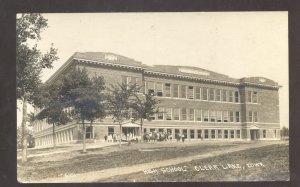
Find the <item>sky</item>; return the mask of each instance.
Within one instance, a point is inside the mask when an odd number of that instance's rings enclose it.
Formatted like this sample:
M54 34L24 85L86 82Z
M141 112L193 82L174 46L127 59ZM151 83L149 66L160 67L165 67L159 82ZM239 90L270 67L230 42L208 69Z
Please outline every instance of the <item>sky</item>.
M288 98L289 100L288 87L288 12L209 12L175 13L62 13L41 14L48 20L48 27L41 34L42 39L38 43L38 47L46 53L52 42L58 50L58 55L60 59L53 64L53 69L45 70L41 78L44 83L74 52L111 52L135 59L147 65L153 65L157 64L195 66L237 78L256 76L266 77L279 83L283 87L279 89L280 119L281 126L289 126ZM21 115L18 115L18 124L21 120Z

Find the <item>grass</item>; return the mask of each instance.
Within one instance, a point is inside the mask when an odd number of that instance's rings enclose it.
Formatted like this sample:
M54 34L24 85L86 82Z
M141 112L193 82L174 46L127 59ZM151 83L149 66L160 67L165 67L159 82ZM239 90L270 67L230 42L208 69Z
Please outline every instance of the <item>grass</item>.
M52 177L58 177L70 174L78 174L86 172L100 170L110 168L128 166L136 164L146 163L161 160L204 153L210 151L218 149L225 149L236 145L231 143L213 144L206 143L196 144L170 143L172 144L164 143L146 143L144 144L133 144L130 146L124 146L120 149L117 145L95 149L89 149L87 154L81 154L81 151L75 151L46 156L42 156L29 158L27 163L18 168L18 178L24 181L37 180ZM21 160L18 160L18 164L21 165Z
M185 163L168 167L168 171L172 171L171 168L179 168L180 167L187 171L176 171L163 173L167 167L161 168L155 168L159 173L147 174L140 172L132 173L127 175L117 176L104 180L106 181L101 180L101 182L149 182L161 182L178 181L182 182L195 181L202 181L200 182L209 181L274 181L279 180L284 181L289 180L289 149L288 145L280 144L282 145L273 145L236 152L223 155L200 160L194 160L188 163ZM230 169L223 169L222 165L227 166L226 164L239 164L242 168ZM217 165L218 169L204 170L205 165ZM255 167L248 167L247 164L254 164L256 163L261 163L265 166L259 164ZM200 165L203 170L200 170Z
M137 164L148 163L155 161L168 159L205 153L215 150L225 150L231 147L250 143L248 142L199 142L193 143L189 142L183 143L174 143L154 143L134 144L120 148L116 145L106 147L89 149L87 154L82 154L79 150L36 157L29 158L27 163L18 168L18 177L19 181L31 181L55 177L60 177L111 168L130 166ZM216 180L220 181L229 180L273 180L277 179L284 180L288 179L288 145L273 145L270 146L233 153L202 160L195 160L189 163L180 164L181 167L186 166L189 170L186 172L179 172L159 174L148 174L146 175L142 172L133 173L128 175L116 176L112 178L106 179L107 182L118 181L136 182L141 181L212 181ZM261 161L266 167L251 168L243 170L229 170L207 171L196 172L193 168L195 165L222 164L238 163L244 165L247 163L256 163ZM21 165L20 160L18 160L18 164ZM40 151L45 153L45 150ZM37 154L41 152L36 151Z

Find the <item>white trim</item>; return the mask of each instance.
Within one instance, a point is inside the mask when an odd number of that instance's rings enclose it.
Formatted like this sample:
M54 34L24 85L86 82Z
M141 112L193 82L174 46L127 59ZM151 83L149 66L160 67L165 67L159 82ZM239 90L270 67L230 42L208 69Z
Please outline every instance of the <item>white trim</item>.
M77 58L76 57L72 59L76 60L81 61L91 62L98 63L106 65L119 66L123 67L127 67L137 69L145 70L145 69L144 67L136 66L125 65L121 64L113 63L106 62L94 60L85 59Z
M146 70L143 72L151 74L159 74L163 75L172 76L184 78L193 79L208 81L215 82L219 83L232 84L236 86L240 85L240 83L238 83L227 81L218 80L212 79L208 79L197 77L188 76L184 75L179 75L168 73L154 71Z
M172 97L168 97L154 96L156 98L171 99L178 99L191 101L204 102L212 102L216 103L229 104L245 104L243 103L229 102L216 101L208 100L191 99L183 98Z

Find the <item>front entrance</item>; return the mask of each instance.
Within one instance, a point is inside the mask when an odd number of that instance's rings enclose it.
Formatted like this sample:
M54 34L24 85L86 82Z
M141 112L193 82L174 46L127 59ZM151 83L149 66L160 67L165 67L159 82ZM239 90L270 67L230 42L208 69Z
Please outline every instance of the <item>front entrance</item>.
M251 140L257 140L259 137L259 131L257 130L250 130Z
M136 136L138 136L138 127L122 127L122 140L128 141L129 140L136 139Z

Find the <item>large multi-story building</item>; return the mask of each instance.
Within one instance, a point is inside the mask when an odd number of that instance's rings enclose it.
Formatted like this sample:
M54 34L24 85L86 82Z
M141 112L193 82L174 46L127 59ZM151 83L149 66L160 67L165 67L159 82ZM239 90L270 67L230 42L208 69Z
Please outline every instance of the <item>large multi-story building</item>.
M121 83L136 83L143 86L142 93L153 93L160 102L158 108L160 112L155 115L151 121L145 121L144 128L145 132L154 131L171 133L174 140L175 134L184 134L188 140L195 140L199 139L208 140L267 140L280 138L279 107L279 102L278 91L280 86L275 82L269 79L261 77L251 77L235 79L225 75L196 67L162 65L148 66L132 59L117 54L100 52L92 52L80 53L76 52L73 56L54 73L46 83L50 84L58 79L67 72L76 67L85 67L90 76L103 76L107 85ZM95 140L103 140L104 136L119 132L119 126L112 121L111 117L108 117L103 120L94 122L93 127L87 127L86 137ZM75 142L79 142L82 136L82 132L79 123L74 122L62 126L56 127L55 135L57 144ZM43 121L37 121L34 126L36 146L43 146L52 145L52 126ZM129 122L122 125L122 131L125 133L140 134L139 124Z

